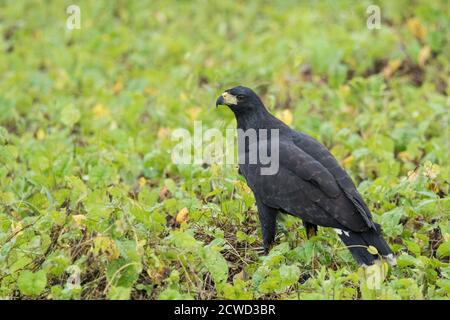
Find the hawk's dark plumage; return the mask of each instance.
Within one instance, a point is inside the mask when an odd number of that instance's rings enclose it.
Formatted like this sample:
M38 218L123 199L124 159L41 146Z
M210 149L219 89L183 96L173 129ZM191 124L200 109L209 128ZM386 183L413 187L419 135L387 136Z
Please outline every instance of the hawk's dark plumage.
M268 112L259 97L249 88L239 86L225 91L217 100L216 105L227 105L235 114L238 128L243 130L254 129L259 133L259 129L279 129L279 171L273 175L262 175L260 170L263 165L259 163L253 164L245 163L239 165L240 171L245 178L255 197L262 229L264 246L267 251L275 236L276 218L278 212L287 213L301 218L304 222L309 234L317 229L317 225L335 228L341 239L346 244L358 263L370 265L379 257L367 251L368 246L376 247L378 254L393 259L392 252L382 237L380 226L373 222L370 211L349 176L327 149L315 139L303 133L295 131ZM270 147L270 133L266 139ZM258 134L258 143L264 138ZM248 153L250 149L245 145L245 152Z

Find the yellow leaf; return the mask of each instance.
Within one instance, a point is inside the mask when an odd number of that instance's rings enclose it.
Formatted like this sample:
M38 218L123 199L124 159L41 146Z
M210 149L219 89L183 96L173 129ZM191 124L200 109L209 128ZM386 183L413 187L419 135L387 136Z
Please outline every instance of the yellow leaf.
M188 219L188 209L185 207L186 208L182 208L178 213L176 217L176 220L177 224L180 224L187 221Z
M11 205L15 203L15 194L11 192L1 192L0 190L0 204L3 205ZM20 216L19 217L21 220Z
M12 222L12 233L18 235L22 234L23 233L22 229L23 231L23 225L22 221L20 221L16 223L14 222Z
M170 130L167 128L162 127L158 129L157 135L159 139L164 139L168 138L169 134L170 134Z
M428 59L430 56L431 52L431 48L428 46L423 46L419 52L418 56L418 60L419 66L424 67L425 63Z
M43 129L39 129L36 134L37 141L38 140L42 140L44 139L46 135L44 130Z
M125 221L121 219L115 221L116 229L116 231L120 233L120 234L124 234L125 233L127 229L127 225Z
M403 151L398 153L398 158L404 162L406 162L411 161L411 157L409 153L407 151Z
M450 241L450 233L444 233L444 236L443 234L444 241Z
M233 276L233 279L237 279L244 280L244 281L248 279L248 276L244 269L242 269L242 271Z
M388 78L392 75L398 70L402 63L402 60L398 59L394 59L394 60L389 61L388 65L384 67L382 72L384 77L387 78Z
M137 247L139 250L143 249L147 242L145 239L141 239L143 240L138 240L137 243Z
M352 163L354 159L354 157L355 156L351 155L347 157L343 160L343 162L342 163L344 167L349 167Z
M339 90L343 95L344 96L348 96L350 92L350 87L347 85L341 85L339 89Z
M33 36L37 39L38 39L42 38L43 34L43 31L41 30L36 30L33 32Z
M67 73L64 69L59 69L58 72L58 74L54 85L56 89L60 90L64 88L66 84L69 80L69 77Z
M426 161L424 165L424 170L423 175L431 179L435 179L438 175L440 173L440 169L439 165L431 163L430 161Z
M277 112L277 117L282 121L288 125L291 125L293 121L293 117L292 113L289 109L285 109L280 112Z
M415 17L414 17L407 20L407 25L412 34L417 38L421 40L423 40L426 34L426 30L422 25L419 20Z
M145 186L146 182L147 182L145 177L140 177L138 182L140 187L141 187L141 188Z
M73 215L72 218L74 221L77 227L81 227L83 225L83 221L87 219L85 215L79 214L77 215Z
M236 180L234 183L235 186L238 191L242 193L247 193L247 194L251 192L251 189L249 188L247 184L239 180Z
M99 255L103 253L104 253L109 261L116 259L120 256L120 253L118 248L114 240L106 236L98 235L94 240L94 246L93 251L95 255Z
M354 106L349 104L345 104L343 108L342 109L343 112L348 113L353 113L355 110Z
M180 100L183 101L187 101L189 98L187 94L183 92L181 92L179 98L180 96Z
M215 63L214 59L210 58L209 58L205 60L205 66L208 68L213 68L215 64Z
M15 218L16 219L21 219L21 215L16 211L15 210L11 211L11 216Z
M153 282L158 283L162 281L164 277L166 270L164 267L158 267L160 268L155 268L153 269L149 268L146 270L147 274Z
M120 81L119 81L115 83L112 88L113 93L116 94L120 92L121 90L122 92L123 87L123 83Z
M438 184L433 182L432 182L427 185L427 187L428 189L437 194L441 191Z
M376 247L369 245L367 249L369 253L374 254L372 255L377 255L378 253L378 251Z
M294 67L298 67L302 64L304 60L303 56L302 56L298 54L294 57Z
M196 120L202 109L199 107L190 107L192 108L188 108L187 111L188 115L192 121L195 120Z
M156 89L152 87L148 87L144 89L144 92L150 95L154 95L156 93Z
M92 110L92 113L97 117L104 117L109 115L110 113L109 109L104 106L103 104L99 103L97 104L96 104Z
M416 170L412 170L408 172L407 175L408 180L410 183L414 183L417 179L419 175L417 171Z

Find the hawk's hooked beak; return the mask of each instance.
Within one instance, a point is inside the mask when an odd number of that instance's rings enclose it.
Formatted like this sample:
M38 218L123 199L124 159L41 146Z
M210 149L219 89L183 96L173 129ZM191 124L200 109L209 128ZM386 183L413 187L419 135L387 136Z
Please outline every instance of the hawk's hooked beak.
M216 108L220 105L228 105L228 106L237 104L237 97L227 92L224 92L222 95L217 98L216 103Z
M225 105L225 100L223 96L222 95L218 97L216 101L216 108L220 105Z

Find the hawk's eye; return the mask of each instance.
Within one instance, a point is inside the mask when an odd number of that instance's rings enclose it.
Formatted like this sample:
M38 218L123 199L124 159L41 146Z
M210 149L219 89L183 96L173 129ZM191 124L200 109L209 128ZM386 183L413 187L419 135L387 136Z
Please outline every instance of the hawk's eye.
M246 97L243 95L238 95L236 96L238 100L242 100Z

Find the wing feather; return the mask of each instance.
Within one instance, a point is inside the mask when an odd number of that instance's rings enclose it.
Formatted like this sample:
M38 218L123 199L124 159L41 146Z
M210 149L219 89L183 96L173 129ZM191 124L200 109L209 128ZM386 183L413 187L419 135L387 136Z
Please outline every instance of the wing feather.
M323 145L313 138L303 133L292 130L294 134L293 140L296 146L311 156L322 164L335 179L336 182L343 191L345 195L353 204L368 226L375 229L375 225L372 220L372 216L369 209L356 188L352 180L345 170L342 168L332 154Z

